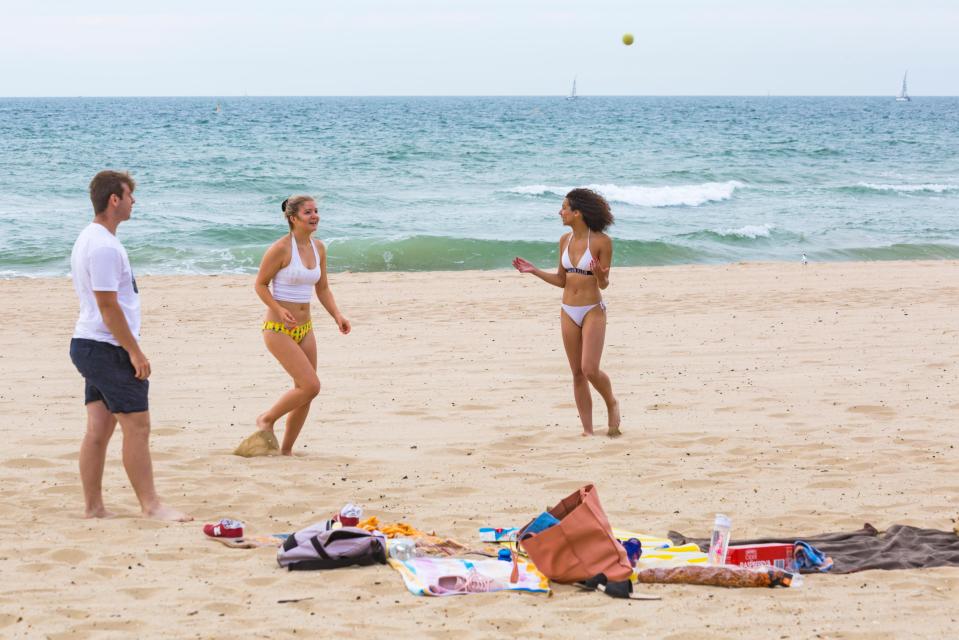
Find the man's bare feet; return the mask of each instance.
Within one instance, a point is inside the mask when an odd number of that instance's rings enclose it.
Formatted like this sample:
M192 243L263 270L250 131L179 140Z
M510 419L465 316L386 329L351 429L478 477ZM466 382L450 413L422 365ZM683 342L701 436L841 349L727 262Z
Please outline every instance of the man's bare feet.
M580 435L583 437L588 437L594 435L594 431L592 429L586 430L584 429L583 433Z
M192 516L161 504L159 504L152 508L143 510L143 515L149 518L159 520L179 522L188 522L193 520Z
M609 427L607 432L607 436L611 438L621 437L622 433L618 427Z
M87 509L84 514L84 518L111 518L115 516L114 513L107 510L103 507L95 509Z

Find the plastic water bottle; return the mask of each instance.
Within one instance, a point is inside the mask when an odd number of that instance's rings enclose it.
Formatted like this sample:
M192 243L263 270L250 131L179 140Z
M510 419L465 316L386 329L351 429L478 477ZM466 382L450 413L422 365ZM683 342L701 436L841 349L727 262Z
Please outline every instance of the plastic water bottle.
M418 556L415 539L402 537L394 539L389 546L390 557L399 561L406 561Z
M731 521L728 516L721 514L716 514L710 544L708 555L708 561L710 565L724 565L726 559L730 537L731 525Z

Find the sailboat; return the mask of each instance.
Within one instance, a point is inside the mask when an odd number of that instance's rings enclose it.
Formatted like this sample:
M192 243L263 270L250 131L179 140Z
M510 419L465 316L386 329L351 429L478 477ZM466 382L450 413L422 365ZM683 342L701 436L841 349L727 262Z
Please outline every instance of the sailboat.
M576 78L574 77L570 94L565 98L568 100L576 100L578 96L577 97L576 84Z
M912 101L907 92L907 76L908 72L905 72L903 77L901 89L899 93L896 98L896 102L907 102Z
M216 106L214 112L217 113L221 113L222 111L219 101L218 103L217 101Z

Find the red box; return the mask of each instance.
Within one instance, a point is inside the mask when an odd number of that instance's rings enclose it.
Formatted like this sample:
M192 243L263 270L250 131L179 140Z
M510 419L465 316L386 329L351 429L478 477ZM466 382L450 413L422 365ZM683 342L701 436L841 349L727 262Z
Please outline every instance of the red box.
M789 571L794 571L794 544L769 543L765 544L743 545L729 545L725 564L748 567L771 566Z

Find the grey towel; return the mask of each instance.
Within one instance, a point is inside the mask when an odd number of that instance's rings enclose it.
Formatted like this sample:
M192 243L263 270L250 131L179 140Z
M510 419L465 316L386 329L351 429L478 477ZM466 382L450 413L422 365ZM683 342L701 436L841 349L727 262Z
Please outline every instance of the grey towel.
M769 543L794 543L798 540L808 542L834 560L834 566L830 572L842 574L874 569L908 569L947 566L959 566L959 535L953 532L919 528L905 525L893 525L881 532L867 522L861 530L847 533L833 533L810 535L781 536L748 540L735 540L729 543L735 545ZM709 539L687 537L675 531L670 531L668 536L674 544L696 543L704 552L708 549Z

